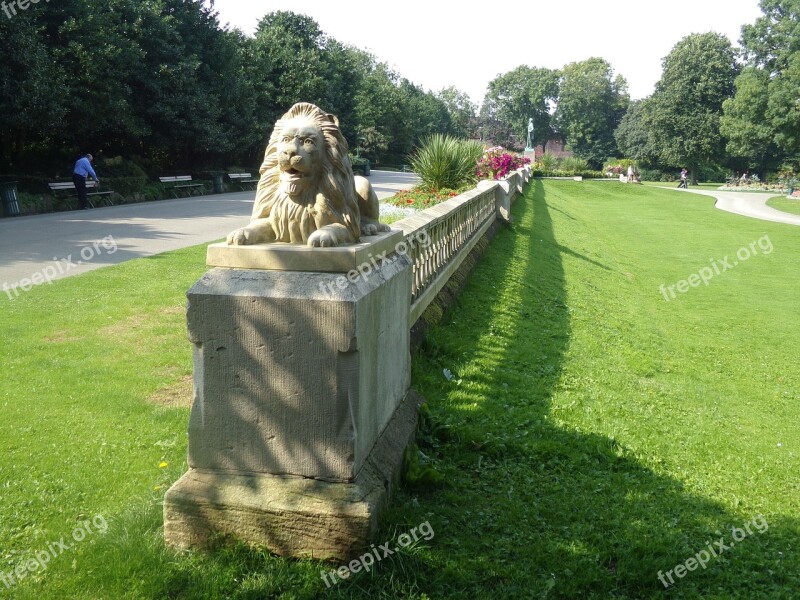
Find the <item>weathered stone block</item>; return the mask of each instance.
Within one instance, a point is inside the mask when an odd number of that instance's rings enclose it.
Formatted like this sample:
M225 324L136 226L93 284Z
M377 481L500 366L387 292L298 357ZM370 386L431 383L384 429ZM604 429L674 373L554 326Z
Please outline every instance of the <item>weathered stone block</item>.
M190 339L195 344L194 359L195 396L189 423L189 467L233 473L263 473L300 476L335 481L353 481L408 389L410 378L408 307L410 303L411 273L409 257L396 254L347 281L341 274L228 269L211 269L189 291L188 323Z
M229 537L262 547L280 555L347 561L369 544L378 528L378 516L388 503L399 479L405 447L413 440L417 423L417 413L421 397L410 391L382 433L355 480L349 483L336 483L294 476L263 474L238 474L190 469L167 493L164 504L164 532L166 543L174 548L209 548Z

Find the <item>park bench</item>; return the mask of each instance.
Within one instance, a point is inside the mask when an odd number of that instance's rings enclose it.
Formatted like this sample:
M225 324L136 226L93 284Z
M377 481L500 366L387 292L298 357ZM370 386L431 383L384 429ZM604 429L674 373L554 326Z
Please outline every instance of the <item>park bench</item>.
M193 195L196 190L198 195L202 195L205 187L204 183L192 183L192 175L183 175L181 176L165 176L159 177L160 183L176 198L181 197L181 194L185 193L187 197Z
M77 200L77 194L75 184L71 182L52 182L48 184L51 193L54 198L65 201L71 198ZM91 192L87 192L87 201L90 207L96 207L92 201L92 197L96 197L98 201L107 206L114 206L111 197L114 191L95 191ZM93 180L86 180L86 189L99 189L97 182ZM72 208L72 203L67 201L68 208Z
M228 176L230 182L239 186L241 190L255 189L260 180L252 177L251 173L229 173Z

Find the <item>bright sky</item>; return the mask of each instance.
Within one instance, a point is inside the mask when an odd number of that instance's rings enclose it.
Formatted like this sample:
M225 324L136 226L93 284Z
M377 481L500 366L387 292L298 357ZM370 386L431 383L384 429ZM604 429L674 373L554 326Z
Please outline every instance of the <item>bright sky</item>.
M661 74L662 60L680 39L692 33L718 32L725 35L737 46L742 24L753 23L761 14L757 0L674 0L658 2L643 0L618 0L607 2L592 0L566 0L550 2L519 2L520 9L513 13L508 12L509 3L488 1L448 2L433 0L405 0L402 4L343 0L214 0L221 22L253 35L259 18L275 10L286 10L308 15L318 23L322 31L339 41L370 52L412 82L434 92L451 85L468 94L480 105L490 80L521 65L556 69L595 56L603 58L628 81L630 96L635 100L650 95Z

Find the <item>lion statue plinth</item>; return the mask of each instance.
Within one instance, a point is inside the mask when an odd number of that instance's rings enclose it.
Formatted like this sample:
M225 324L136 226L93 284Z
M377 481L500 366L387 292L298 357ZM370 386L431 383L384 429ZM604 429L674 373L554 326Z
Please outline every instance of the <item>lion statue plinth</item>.
M297 103L277 121L269 141L262 166L250 224L229 234L226 242L230 245L246 245L281 242L319 247L329 247L357 243L362 235L373 235L391 228L379 222L378 199L367 178L353 176L346 139L342 136L337 118L310 103Z

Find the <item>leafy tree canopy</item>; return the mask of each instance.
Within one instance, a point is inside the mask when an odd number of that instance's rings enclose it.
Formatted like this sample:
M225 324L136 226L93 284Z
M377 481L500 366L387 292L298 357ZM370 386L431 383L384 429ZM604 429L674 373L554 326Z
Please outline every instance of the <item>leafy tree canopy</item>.
M617 150L614 133L626 111L629 101L626 81L619 74L615 77L610 64L602 58L591 58L585 61L567 64L562 71L557 106L554 117L556 128L565 138L568 145L578 156L590 162L594 168L599 168L607 158L616 154Z

